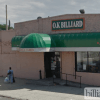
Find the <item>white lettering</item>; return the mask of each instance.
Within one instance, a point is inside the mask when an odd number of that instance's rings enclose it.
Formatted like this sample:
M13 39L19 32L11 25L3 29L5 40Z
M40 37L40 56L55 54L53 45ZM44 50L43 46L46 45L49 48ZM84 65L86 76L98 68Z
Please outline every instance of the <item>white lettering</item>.
M67 23L66 21L65 24L65 28L68 28Z
M73 25L73 27L76 27L75 22L74 20Z
M59 26L60 22L57 22L57 27L55 28L60 28L60 24Z
M60 22L59 21L57 22L53 22L52 24L52 28L56 29L60 29L60 28L64 29L65 28L69 28L82 27L83 25L83 21L79 20L78 21L76 20L77 21L71 20L68 21L67 19L64 23L64 21Z
M52 28L56 28L56 23L54 22L52 26L54 27Z
M68 27L70 27L70 21L68 21Z
M83 26L83 22L81 21L79 21L79 27L82 27Z
M76 21L76 27L79 27L79 21Z
M73 27L73 21L71 21L71 23L70 27Z
M63 22L63 28L67 27L65 26L65 22Z
M65 22L61 22L61 28L65 28Z

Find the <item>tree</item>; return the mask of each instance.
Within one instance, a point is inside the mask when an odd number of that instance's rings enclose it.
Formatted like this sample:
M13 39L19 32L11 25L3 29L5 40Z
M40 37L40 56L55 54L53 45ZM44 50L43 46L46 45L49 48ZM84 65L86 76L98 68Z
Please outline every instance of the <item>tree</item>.
M6 24L0 24L0 30L6 30ZM13 29L13 27L8 27L8 31L10 29Z

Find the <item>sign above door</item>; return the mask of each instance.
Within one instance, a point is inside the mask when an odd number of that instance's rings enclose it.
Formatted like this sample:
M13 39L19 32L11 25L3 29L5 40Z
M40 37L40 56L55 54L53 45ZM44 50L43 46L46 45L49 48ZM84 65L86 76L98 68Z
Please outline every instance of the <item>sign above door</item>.
M51 25L52 23L51 27L52 25L52 31L55 31L66 30L70 29L71 31L73 29L78 30L76 29L81 30L81 29L84 30L85 28L85 19L83 18L79 18L75 19L70 19L56 20L52 20Z

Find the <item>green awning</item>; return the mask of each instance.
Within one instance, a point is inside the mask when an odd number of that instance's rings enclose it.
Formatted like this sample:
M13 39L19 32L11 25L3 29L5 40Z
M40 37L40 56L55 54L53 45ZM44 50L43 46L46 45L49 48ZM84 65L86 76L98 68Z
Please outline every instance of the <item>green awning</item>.
M28 35L23 37L19 36L15 36L12 40L12 47L19 47L21 52L42 52L59 51L100 51L100 32L93 32L89 33L68 33L52 34L46 34L36 33L32 33Z
M20 48L44 48L49 47L50 49L51 44L51 40L49 35L45 34L42 34L32 33L26 36L25 37L22 41L20 45Z
M25 37L21 42L20 45L20 51L25 52L23 51L29 52L30 51L34 51L35 52L36 51L41 52L50 51L51 43L52 40L51 39L49 35L47 34L40 34L36 33L32 33L26 36Z
M14 37L13 37L11 41L12 49L13 50L17 50L17 47L18 49L22 40L25 36L16 36Z
M100 32L96 32L98 33L95 32L93 33L70 33L56 34L49 34L52 39L53 39L56 44L56 47L100 47L100 45L97 43L100 42Z

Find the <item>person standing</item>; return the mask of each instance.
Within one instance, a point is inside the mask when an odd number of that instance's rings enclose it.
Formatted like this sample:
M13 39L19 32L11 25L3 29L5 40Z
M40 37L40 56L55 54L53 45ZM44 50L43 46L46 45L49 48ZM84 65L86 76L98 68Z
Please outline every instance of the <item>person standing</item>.
M11 67L9 67L8 74L7 74L9 78L9 80L12 84L13 82L13 70L11 70Z

